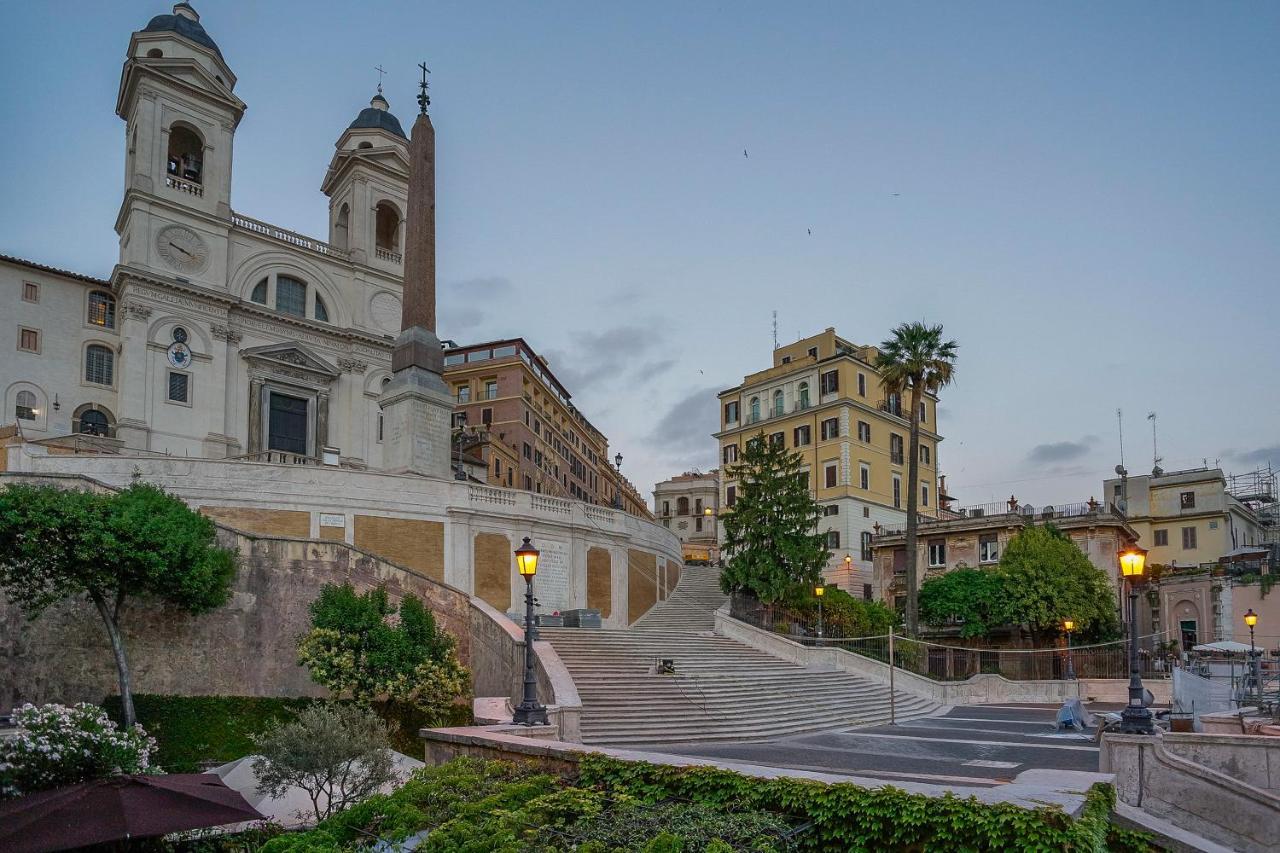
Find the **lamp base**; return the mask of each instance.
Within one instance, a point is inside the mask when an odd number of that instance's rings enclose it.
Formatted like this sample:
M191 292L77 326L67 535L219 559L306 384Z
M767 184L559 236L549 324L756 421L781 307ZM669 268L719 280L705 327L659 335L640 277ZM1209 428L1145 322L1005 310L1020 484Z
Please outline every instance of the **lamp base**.
M1121 714L1120 732L1124 734L1153 735L1155 731L1152 712L1147 708L1128 705Z
M531 705L522 704L513 711L513 723L517 725L533 726L538 725L549 725L547 710L544 706L535 704Z

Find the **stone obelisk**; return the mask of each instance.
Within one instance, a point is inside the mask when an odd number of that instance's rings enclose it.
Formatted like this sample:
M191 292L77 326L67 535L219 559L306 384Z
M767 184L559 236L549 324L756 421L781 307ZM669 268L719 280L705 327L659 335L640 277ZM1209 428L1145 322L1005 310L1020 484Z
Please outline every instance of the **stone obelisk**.
M378 400L384 414L384 468L390 472L449 477L450 471L452 398L442 378L443 356L436 329L434 130L427 111L429 102L425 63L419 98L420 111L412 128L409 149L409 179L402 305L402 330L395 343L392 358L393 375Z

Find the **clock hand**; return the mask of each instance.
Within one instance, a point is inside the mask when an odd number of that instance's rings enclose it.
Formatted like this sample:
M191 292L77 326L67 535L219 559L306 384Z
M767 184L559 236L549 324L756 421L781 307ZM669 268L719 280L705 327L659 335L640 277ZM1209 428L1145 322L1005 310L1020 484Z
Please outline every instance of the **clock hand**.
M174 248L181 252L189 257L192 257L192 254L176 244L169 240L169 245Z

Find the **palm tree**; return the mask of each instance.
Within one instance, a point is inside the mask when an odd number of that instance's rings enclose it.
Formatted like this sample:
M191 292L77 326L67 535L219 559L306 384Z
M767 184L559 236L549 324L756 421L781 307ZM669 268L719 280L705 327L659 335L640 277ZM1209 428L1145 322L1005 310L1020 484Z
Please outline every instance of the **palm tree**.
M890 338L882 343L876 363L886 392L901 396L909 388L911 392L909 453L907 462L908 472L906 537L906 568L907 598L905 619L908 635L916 636L918 628L918 564L916 546L918 520L917 516L920 414L921 398L926 392L933 394L953 381L957 346L956 341L942 341L943 327L914 322L903 324L894 329Z

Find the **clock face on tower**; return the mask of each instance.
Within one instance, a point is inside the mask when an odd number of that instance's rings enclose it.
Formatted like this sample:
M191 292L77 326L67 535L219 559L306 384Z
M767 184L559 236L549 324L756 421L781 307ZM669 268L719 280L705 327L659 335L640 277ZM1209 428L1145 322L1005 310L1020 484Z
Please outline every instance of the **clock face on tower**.
M190 228L180 225L170 225L161 229L157 234L156 241L157 251L167 264L175 270L192 273L202 271L206 265L209 254L208 246L200 236Z

